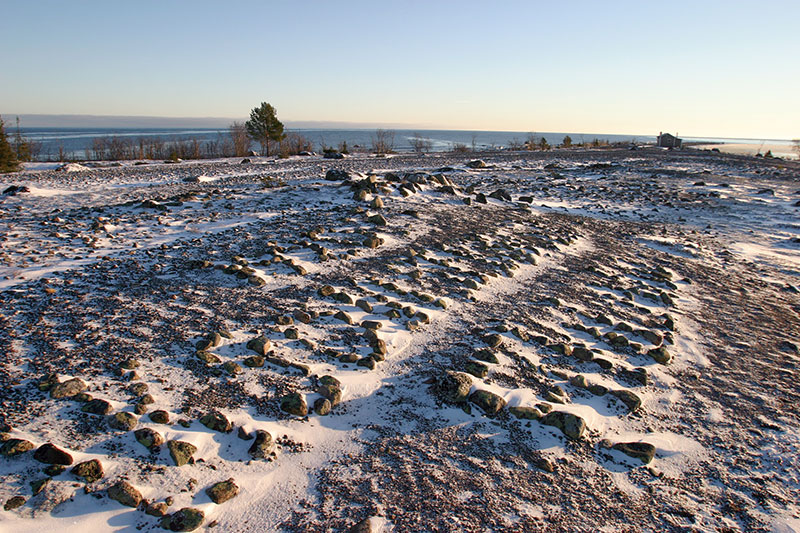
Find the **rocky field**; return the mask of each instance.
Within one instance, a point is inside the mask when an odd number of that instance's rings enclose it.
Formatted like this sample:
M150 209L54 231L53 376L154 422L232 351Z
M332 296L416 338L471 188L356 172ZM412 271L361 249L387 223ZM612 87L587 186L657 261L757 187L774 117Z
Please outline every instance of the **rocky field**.
M1 531L347 531L800 531L800 388L796 382L800 354L800 168L797 163L695 152L646 150L507 153L350 158L337 162L315 157L64 169L1 175L0 220L0 500Z

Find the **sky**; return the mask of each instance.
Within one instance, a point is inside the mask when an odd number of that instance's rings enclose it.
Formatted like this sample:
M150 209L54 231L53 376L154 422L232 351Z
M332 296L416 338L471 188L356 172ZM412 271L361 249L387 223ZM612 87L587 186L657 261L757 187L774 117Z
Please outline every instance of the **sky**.
M800 135L800 1L581 1L560 2L484 0L328 1L96 1L0 0L0 111L7 121L16 114L67 114L243 118L264 100L275 106L282 121L328 121L421 128L654 135L661 131L697 136L791 139Z

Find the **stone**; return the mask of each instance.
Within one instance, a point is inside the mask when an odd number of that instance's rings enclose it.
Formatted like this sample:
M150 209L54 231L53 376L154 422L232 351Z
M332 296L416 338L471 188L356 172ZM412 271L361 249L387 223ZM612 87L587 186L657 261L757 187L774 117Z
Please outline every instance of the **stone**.
M491 350L487 349L482 349L477 351L472 355L477 359L489 363L496 364L500 363L497 357Z
M250 340L246 343L246 348L255 352L261 356L265 356L270 348L270 340L263 335Z
M478 378L485 378L488 374L488 366L483 363L475 361L468 361L464 367L464 371Z
M499 396L491 392L483 390L476 390L469 396L469 400L483 410L486 415L493 416L505 407L506 401Z
M452 371L447 371L438 378L435 384L435 392L438 398L447 403L460 403L466 401L469 395L472 382L471 378L465 374Z
M92 483L102 478L104 475L103 467L99 460L95 459L79 463L72 468L71 472L76 476L84 478L87 483Z
M169 424L169 413L163 410L156 410L149 414L149 417L152 422L160 424Z
M150 428L142 428L134 431L134 436L138 442L148 449L153 449L161 446L164 442L163 436Z
M137 424L137 419L135 415L127 412L119 412L108 418L108 424L111 428L124 431L131 431Z
M237 363L233 361L227 361L222 364L222 369L230 375L237 375L243 371L242 367Z
M63 473L67 468L63 465L57 465L53 464L48 466L43 470L45 474L51 477L57 476Z
M299 339L299 330L296 328L291 327L293 328L288 328L283 332L286 339L295 340Z
M2 508L6 511L10 511L16 509L20 507L26 503L26 499L21 496L14 496L7 500Z
M373 307L367 300L363 299L359 299L355 302L355 306L358 307L364 311L368 313L372 313L373 309Z
M535 407L509 407L509 412L517 418L522 419L533 420L537 420L541 418L543 414L540 410Z
M145 511L147 515L158 517L162 517L167 514L168 506L165 502L153 502L148 505Z
M205 517L203 511L193 508L186 507L179 510L172 514L161 517L160 526L164 529L179 532L187 532L197 530L202 524Z
M581 374L578 374L572 377L571 377L569 381L571 385L580 388L587 389L589 385L585 376Z
M334 316L334 318L343 322L347 324L352 325L353 324L353 320L351 316L345 312L340 310L340 311L336 312Z
M139 382L137 383L133 383L127 388L130 393L135 396L140 396L148 392L149 388L147 384Z
M634 412L640 408L642 403L640 397L631 391L623 389L618 390L612 390L608 393L610 394L618 399L627 406L630 412Z
M38 389L43 392L51 390L53 386L59 383L59 379L57 374L52 373L45 376L37 382L37 387Z
M229 433L232 429L232 425L225 415L217 411L213 411L205 414L200 419L200 421L203 425L212 430L224 433Z
M368 248L375 249L385 243L384 239L380 238L375 235L370 235L363 241L363 245Z
M87 384L79 378L74 378L63 382L53 385L50 391L51 398L59 399L73 396L87 389Z
M367 221L378 226L385 226L387 225L387 221L384 216L380 214L376 214L371 216L367 217Z
M496 333L495 334L491 334L484 337L483 340L490 348L497 348L502 343L503 337Z
M21 439L12 438L5 441L0 448L0 455L7 457L13 457L31 450L36 446L32 442Z
M485 168L487 167L486 163L482 160L478 159L479 160L475 160L469 161L466 165L467 167L473 169L480 169Z
M382 322L378 321L370 320L366 320L361 322L361 327L367 329L376 330L381 329L383 325Z
M665 365L669 364L671 360L671 355L664 345L662 345L655 348L648 350L647 354L660 364Z
M649 464L655 456L656 449L654 445L642 442L631 442L627 443L616 443L611 448L620 451L631 457L641 460L645 464Z
M243 362L244 365L251 368L259 368L264 366L265 362L265 358L261 356L251 356L244 359Z
M253 443L248 450L249 455L256 459L267 459L273 451L275 447L275 443L270 433L263 430L257 430L254 442Z
M325 180L330 181L342 181L350 179L350 175L347 171L340 169L331 169L326 172L325 176Z
M370 356L361 358L356 361L356 365L367 368L370 370L374 370L376 366L376 360Z
M220 362L222 360L218 356L210 352L204 351L197 351L195 354L197 358L203 361L208 364L215 364Z
M314 410L317 415L322 416L328 415L332 409L332 405L330 401L326 398L317 398L314 403Z
M320 385L329 385L341 388L341 382L333 376L325 375L318 379Z
M327 297L332 295L336 292L334 288L330 285L326 285L322 287L317 291L319 295L323 297Z
M193 454L197 452L197 447L188 442L175 440L169 440L167 444L168 449L173 460L177 466L182 466L191 462L193 462Z
M233 498L238 495L239 488L235 483L233 478L228 479L228 480L216 483L204 491L214 503L221 504Z
M311 314L301 310L294 310L293 317L300 322L304 324L309 324L312 320Z
M561 430L566 437L572 440L579 440L583 434L586 428L585 421L580 417L576 415L562 411L551 411L540 419L541 423L555 427Z
M298 393L291 393L286 395L281 399L280 406L281 410L293 415L303 417L308 414L308 407L302 395Z
M38 448L34 453L33 458L40 462L48 464L56 464L68 466L72 464L73 460L72 456L67 452L58 448L50 443L46 443Z
M101 399L92 399L85 404L81 409L82 412L98 415L106 415L110 414L113 409L111 405L108 401Z
M341 401L342 397L342 393L341 389L337 386L333 385L320 385L317 390L317 393L329 400L332 406L338 405Z
M572 350L572 355L578 359L582 361L588 362L593 360L594 356L593 352L585 347L575 346Z

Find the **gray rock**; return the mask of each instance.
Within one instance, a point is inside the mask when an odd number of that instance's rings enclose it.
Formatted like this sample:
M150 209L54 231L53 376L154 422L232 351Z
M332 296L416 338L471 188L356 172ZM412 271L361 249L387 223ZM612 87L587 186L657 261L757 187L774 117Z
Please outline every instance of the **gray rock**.
M314 410L317 415L324 416L330 413L332 406L331 402L326 398L317 398L314 403Z
M505 407L506 401L499 396L491 392L483 390L476 390L469 396L469 400L483 410L486 415L491 416L496 414Z
M94 399L87 402L81 409L81 411L97 415L108 415L113 410L111 405L108 401L101 399Z
M0 455L7 457L13 457L31 450L35 447L33 443L29 441L21 439L11 438L4 442L0 448Z
M248 452L254 459L267 459L273 451L275 447L275 443L270 433L263 430L257 430L256 433L255 440L248 450Z
M478 378L485 378L488 374L488 366L484 363L473 361L468 361L464 367L464 371Z
M656 448L652 444L641 442L630 442L628 443L618 443L613 445L612 448L622 452L629 456L640 460L645 464L649 464L655 456Z
M102 478L104 475L103 467L99 460L95 459L79 463L72 468L71 472L76 476L84 478L87 483L92 483Z
M500 363L497 357L493 352L488 349L482 349L477 351L472 355L478 360L494 364Z
M671 355L664 345L648 350L647 354L651 357L657 362L663 365L668 365L672 358Z
M167 411L161 410L156 410L148 415L151 421L155 423L162 424L169 424L169 415Z
M164 442L163 436L159 433L149 428L141 428L133 432L134 436L138 442L148 449L153 449L161 446Z
M332 385L320 385L317 390L317 393L329 400L332 406L338 405L341 401L342 397L342 390L338 386Z
M509 407L509 412L517 418L524 419L533 420L537 420L542 418L543 414L540 410L535 407Z
M214 503L221 504L233 498L238 495L239 488L235 483L233 477L225 481L219 482L206 489L206 493Z
M79 378L75 378L53 385L50 391L50 397L57 399L71 397L87 389L87 386L85 382Z
M199 528L202 524L205 517L202 510L186 507L181 509L170 515L164 516L159 523L161 527L170 531L185 532L193 531Z
M108 418L108 424L111 428L124 431L131 431L137 424L137 419L135 415L127 412L119 412Z
M178 466L182 466L193 461L193 454L197 452L197 447L185 441L171 440L166 443L171 456L177 467Z
M447 403L460 403L466 401L469 395L472 382L471 378L465 374L451 371L447 371L437 379L435 386L435 392L438 398Z
M232 425L225 415L217 411L214 411L207 413L200 418L200 422L205 426L211 430L226 433L230 432L232 429Z
M251 350L255 352L261 356L265 356L268 351L270 347L270 343L269 339L262 335L251 340L246 343L246 348Z
M308 408L304 398L298 393L291 393L286 395L281 399L280 406L281 410L293 415L303 417L308 414Z
M487 167L486 163L482 160L477 159L479 160L475 160L469 161L466 165L467 167L473 169L480 169L485 168Z
M610 394L618 399L627 406L630 412L634 412L640 408L642 403L640 397L631 391L623 389L618 390L612 390L608 393Z
M56 464L68 466L72 464L73 460L72 456L67 452L58 448L50 443L46 443L38 448L34 453L33 458L40 462L48 464Z
M540 418L541 423L555 427L561 430L563 434L572 440L577 440L581 438L586 428L585 421L580 417L576 415L562 411L553 411Z

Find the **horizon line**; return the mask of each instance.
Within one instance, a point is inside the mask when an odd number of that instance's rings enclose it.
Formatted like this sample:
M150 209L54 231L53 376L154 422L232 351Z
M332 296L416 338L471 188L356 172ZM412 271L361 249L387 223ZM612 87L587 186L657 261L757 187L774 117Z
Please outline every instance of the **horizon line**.
M20 126L25 118L34 125L28 124L22 127L37 128L83 127L134 128L154 127L171 128L199 127L216 128L226 128L234 122L245 122L248 118L218 117L211 116L197 117L187 117L148 115L108 115L86 114L0 113L0 117L11 117L20 118ZM656 133L585 132L489 129L475 128L465 129L446 127L434 124L427 124L392 122L359 122L328 120L298 120L286 119L285 123L288 129L331 129L354 130L392 129L432 131L495 132L529 134L561 133L577 135L607 135L641 137L658 137ZM774 137L739 136L735 137L712 135L683 135L687 138L707 138L736 140L793 141L793 139ZM110 121L124 121L131 122L127 125L109 124ZM7 127L13 125L6 120Z

